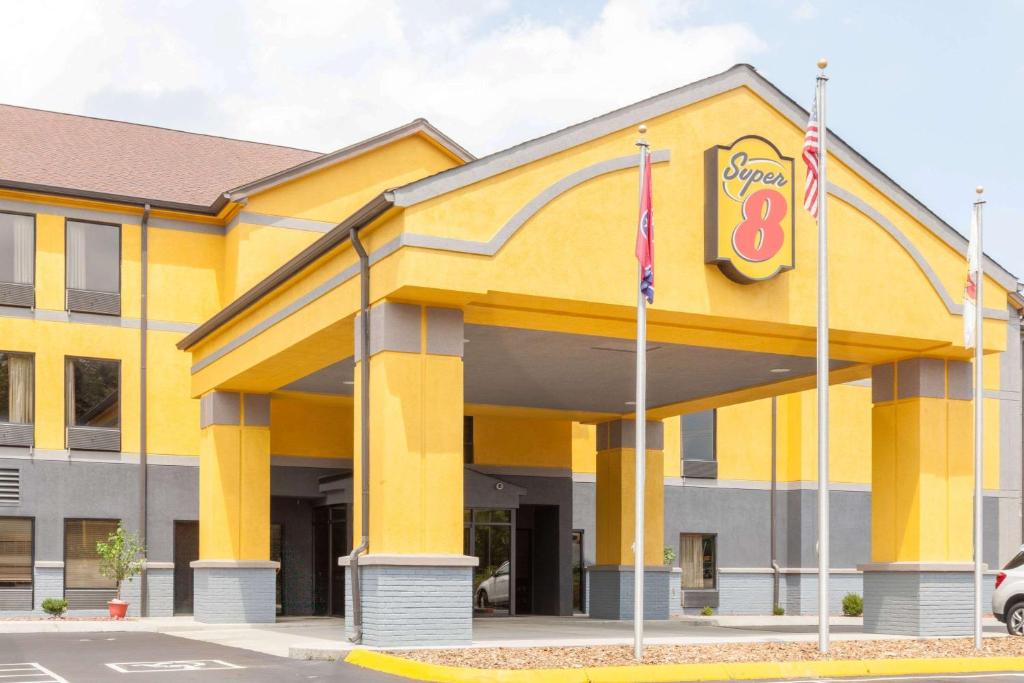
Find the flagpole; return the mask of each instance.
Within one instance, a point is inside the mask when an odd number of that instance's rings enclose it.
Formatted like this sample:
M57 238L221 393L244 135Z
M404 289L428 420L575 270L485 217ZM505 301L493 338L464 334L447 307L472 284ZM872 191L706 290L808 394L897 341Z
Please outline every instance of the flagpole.
M829 405L829 356L827 198L828 188L826 176L827 145L826 92L827 77L824 72L828 61L820 58L817 63L818 68L816 104L817 108L819 143L818 176L818 290L816 368L818 435L818 593L819 652L826 653L829 649Z
M982 198L983 187L979 186L975 189L978 197L974 204L975 218L977 227L975 251L977 264L975 286L974 327L974 375L973 391L974 413L974 624L975 646L977 650L983 650L982 609L982 583L983 579L982 562L983 540L983 347L983 287L984 265L982 210L984 202Z
M638 277L635 284L637 293L637 348L635 414L635 497L634 565L634 658L639 661L643 659L644 599L644 539L645 521L644 517L646 436L646 301L644 293L640 285L644 278L643 264L638 263ZM643 202L645 166L648 144L642 137L636 144L639 148L640 206ZM638 130L641 135L646 134L646 125L641 125Z

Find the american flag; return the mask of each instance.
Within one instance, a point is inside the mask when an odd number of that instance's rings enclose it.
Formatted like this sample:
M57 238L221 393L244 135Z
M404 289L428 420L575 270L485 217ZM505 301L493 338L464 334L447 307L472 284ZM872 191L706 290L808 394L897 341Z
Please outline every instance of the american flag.
M818 205L819 187L818 166L820 149L817 110L817 99L816 97L810 115L805 136L802 157L807 167L804 198L804 208L808 211L817 219L818 215Z
M652 191L650 153L644 148L641 172L642 176L640 211L636 244L636 256L639 264L640 274L640 289L646 298L648 303L653 303L654 293L654 285L653 264L654 252Z

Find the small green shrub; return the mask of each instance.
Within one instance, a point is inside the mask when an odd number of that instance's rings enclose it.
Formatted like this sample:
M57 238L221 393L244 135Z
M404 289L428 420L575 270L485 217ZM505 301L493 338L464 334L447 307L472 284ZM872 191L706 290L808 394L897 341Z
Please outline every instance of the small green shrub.
M705 606L701 611L701 615L704 616L712 616L714 612L713 613L713 608L710 606Z
M45 598L42 603L42 609L48 614L55 618L59 618L63 616L67 610L68 604L66 600L62 598Z
M844 597L842 602L843 614L847 616L862 616L863 612L863 597L856 593L847 593Z
M677 555L673 547L669 546L665 546L663 552L663 562L665 566L672 566L677 558Z
M783 616L785 613L785 609L780 605L775 605L772 612L774 616Z

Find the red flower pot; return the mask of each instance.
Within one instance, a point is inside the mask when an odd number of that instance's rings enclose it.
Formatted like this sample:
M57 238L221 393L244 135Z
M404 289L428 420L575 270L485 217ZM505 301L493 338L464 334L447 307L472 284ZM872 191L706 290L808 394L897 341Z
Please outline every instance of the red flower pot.
M109 615L111 619L124 619L128 608L128 603L120 600L110 600L108 604Z

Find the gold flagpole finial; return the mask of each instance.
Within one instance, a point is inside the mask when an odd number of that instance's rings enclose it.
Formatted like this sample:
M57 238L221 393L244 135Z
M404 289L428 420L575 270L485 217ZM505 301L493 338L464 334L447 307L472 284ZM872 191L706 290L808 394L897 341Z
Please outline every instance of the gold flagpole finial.
M975 192L979 195L983 194L984 190L984 186L979 185L975 188Z
M638 127L638 133L642 135L646 134L647 130L647 128L646 124L640 124Z
M825 58L819 58L817 61L817 65L819 69L823 70L827 68L828 64L828 60Z

